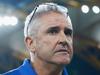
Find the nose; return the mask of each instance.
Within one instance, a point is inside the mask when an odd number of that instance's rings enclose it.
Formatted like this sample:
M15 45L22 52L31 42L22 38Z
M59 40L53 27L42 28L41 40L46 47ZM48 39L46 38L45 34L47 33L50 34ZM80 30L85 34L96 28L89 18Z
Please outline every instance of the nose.
M62 44L63 46L68 45L68 40L64 32L62 31L59 36L59 44Z

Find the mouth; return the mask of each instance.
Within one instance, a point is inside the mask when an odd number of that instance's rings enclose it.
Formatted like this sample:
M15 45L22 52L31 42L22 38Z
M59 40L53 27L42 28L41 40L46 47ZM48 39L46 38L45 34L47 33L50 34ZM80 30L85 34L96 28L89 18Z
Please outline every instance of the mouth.
M56 53L60 52L67 53L69 54L69 50L68 50L64 48L59 48L61 49L58 49L54 52Z

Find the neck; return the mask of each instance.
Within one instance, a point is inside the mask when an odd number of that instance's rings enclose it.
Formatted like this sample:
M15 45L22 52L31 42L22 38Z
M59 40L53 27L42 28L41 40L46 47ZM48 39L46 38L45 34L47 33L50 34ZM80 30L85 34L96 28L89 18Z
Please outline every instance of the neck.
M36 71L37 73L37 75L62 75L63 67L62 67L58 65L53 64L46 62L44 62L38 59L33 60L35 61L31 60L32 64L32 65Z

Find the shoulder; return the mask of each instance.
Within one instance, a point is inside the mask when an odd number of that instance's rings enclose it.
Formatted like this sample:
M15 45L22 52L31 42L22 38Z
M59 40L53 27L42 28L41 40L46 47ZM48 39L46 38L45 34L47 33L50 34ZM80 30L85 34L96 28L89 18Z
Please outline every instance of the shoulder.
M18 68L14 69L11 70L0 75L21 75L20 72L21 68L22 70L22 66L21 64Z
M14 69L2 74L0 75L21 75L19 71L21 69L19 68L15 69Z
M33 69L29 59L25 59L22 65L16 69L14 69L3 74L0 75L37 75L34 69Z

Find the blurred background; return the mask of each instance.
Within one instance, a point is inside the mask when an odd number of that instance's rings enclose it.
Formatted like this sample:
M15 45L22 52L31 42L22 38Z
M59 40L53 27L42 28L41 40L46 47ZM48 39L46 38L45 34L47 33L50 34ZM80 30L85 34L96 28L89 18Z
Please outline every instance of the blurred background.
M26 48L24 42L24 35L23 31L24 27L24 22L27 15L33 10L35 5L38 4L45 2L54 2L65 6L68 7L69 10L69 14L72 20L72 22L74 29L74 56L72 62L67 67L69 74L70 75L100 75L100 0L0 0L0 73L2 73L15 68L22 64L22 62L24 59L24 58L28 57L28 53L26 50Z

